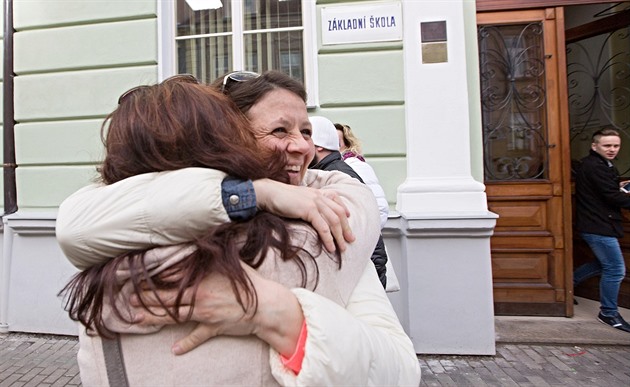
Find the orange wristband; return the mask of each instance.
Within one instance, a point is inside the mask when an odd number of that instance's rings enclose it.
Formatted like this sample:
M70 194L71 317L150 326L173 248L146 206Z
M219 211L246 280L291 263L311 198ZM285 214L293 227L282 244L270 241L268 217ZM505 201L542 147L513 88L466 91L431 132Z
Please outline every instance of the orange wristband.
M307 327L304 319L301 329L300 334L296 346L295 350L291 357L287 359L285 356L281 355L281 360L283 365L288 368L292 370L296 375L300 372L304 355L304 351L307 335Z

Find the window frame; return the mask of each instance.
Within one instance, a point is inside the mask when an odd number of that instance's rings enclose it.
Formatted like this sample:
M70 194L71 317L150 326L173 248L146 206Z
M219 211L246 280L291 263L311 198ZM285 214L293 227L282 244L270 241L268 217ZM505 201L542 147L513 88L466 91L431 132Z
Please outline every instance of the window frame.
M157 17L158 27L158 81L162 80L177 73L176 56L176 0L174 1L158 1ZM302 4L303 40L304 54L304 81L308 96L307 107L316 107L318 103L318 88L317 75L318 71L317 58L317 46L316 33L317 29L316 18L316 2L312 0L299 0ZM232 46L233 50L232 57L235 69L240 69L244 62L242 20L243 0L222 0L232 2L233 21L233 39ZM236 52L241 52L237 56Z

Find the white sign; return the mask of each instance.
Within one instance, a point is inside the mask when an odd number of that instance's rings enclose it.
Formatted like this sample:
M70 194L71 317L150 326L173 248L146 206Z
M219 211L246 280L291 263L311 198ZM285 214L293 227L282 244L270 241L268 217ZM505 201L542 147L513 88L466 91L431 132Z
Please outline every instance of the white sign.
M344 6L326 6L321 8L321 18L322 44L325 45L402 40L402 13L400 1L391 3L383 3L363 4Z

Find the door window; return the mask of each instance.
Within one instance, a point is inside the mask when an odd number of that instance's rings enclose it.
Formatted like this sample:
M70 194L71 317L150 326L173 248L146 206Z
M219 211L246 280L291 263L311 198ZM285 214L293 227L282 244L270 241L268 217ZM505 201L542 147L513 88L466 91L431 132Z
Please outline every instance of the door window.
M548 179L548 146L545 77L545 65L542 22L535 22L526 24L498 25L482 25L478 27L484 155L484 173L486 182L536 179Z
M567 44L567 61L571 147L571 153L574 165L581 158L588 155L592 140L592 134L597 130L608 127L618 130L622 140L622 149L615 163L622 176L630 176L630 152L623 151L630 146L630 63L630 26L617 30L578 40Z

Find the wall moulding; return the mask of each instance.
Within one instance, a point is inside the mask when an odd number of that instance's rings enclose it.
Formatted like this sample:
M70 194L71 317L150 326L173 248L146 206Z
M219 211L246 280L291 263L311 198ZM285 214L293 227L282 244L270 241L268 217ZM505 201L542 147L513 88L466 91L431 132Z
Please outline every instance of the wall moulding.
M15 213L4 217L4 221L5 233L9 228L15 235L55 235L56 213Z

